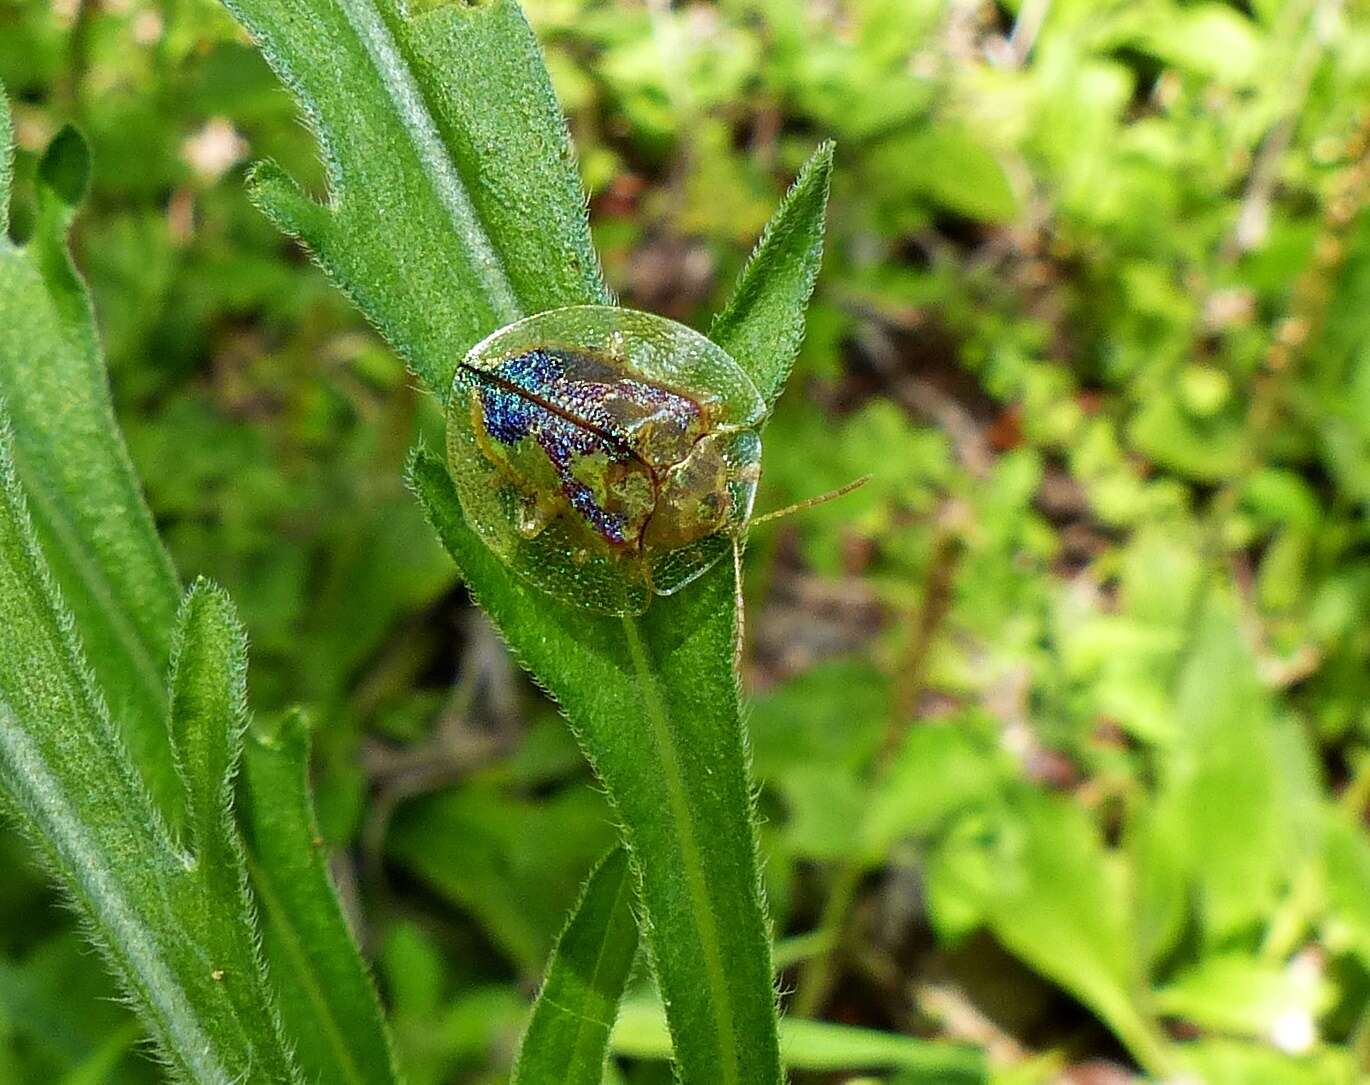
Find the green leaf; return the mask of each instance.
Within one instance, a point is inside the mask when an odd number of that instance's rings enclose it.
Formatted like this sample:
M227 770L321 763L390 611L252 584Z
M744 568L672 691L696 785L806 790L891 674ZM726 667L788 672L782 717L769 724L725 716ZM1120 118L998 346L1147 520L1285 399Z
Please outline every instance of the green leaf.
M799 1019L787 1019L781 1022L780 1043L786 1068L807 1071L894 1070L910 1071L900 1081L925 1082L929 1085L974 1085L988 1081L984 1056L974 1049L866 1029ZM660 1005L647 1001L625 1002L611 1036L614 1053L629 1057L662 1059L668 1056L671 1047Z
M44 562L19 483L8 432L0 436L0 621L7 635L0 639L0 789L23 830L37 845L143 1017L177 1080L230 1084L250 1065L263 1082L299 1081L271 1015L253 953L237 954L252 932L238 894L220 900L208 891L200 856L190 856L173 841L162 817L151 803L88 670L70 618ZM192 682L184 666L213 668L226 678L233 667L198 645L181 651L185 661L177 684ZM206 717L181 725L182 733L232 731L234 718ZM182 639L197 637L198 623L188 623Z
M65 931L49 936L20 957L7 956L0 964L0 1018L10 1032L42 1056L51 1067L71 1070L99 1051L103 1037L132 1028L137 1039L144 1034L134 1018L116 1003L117 989L103 969L92 969L89 949Z
M253 186L258 202L285 230L296 234L439 396L445 398L456 361L471 343L516 318L563 305L611 300L598 274L568 140L535 42L513 0L435 4L407 10L392 0L227 0L302 104L322 143L331 194L326 208L305 197L274 166L258 169ZM650 921L649 949L668 1007L684 1082L762 1083L779 1079L767 926L758 883L755 835L733 660L736 632L735 577L723 568L650 611L640 629L559 607L515 581L465 526L442 463L424 458L415 465L415 484L465 579L530 670L560 701L617 809L627 846L642 874L642 905Z
M1205 1085L1252 1085L1256 1083L1277 1083L1281 1085L1353 1085L1364 1080L1364 1067L1357 1065L1351 1045L1330 1045L1303 1056L1286 1055L1263 1044L1259 1045L1218 1038L1205 1038L1182 1047L1184 1072Z
M611 1032L638 945L636 922L632 912L633 887L627 853L619 847L610 853L591 875L554 952L517 1059L513 1077L514 1085L601 1085Z
M1002 166L976 135L967 129L944 124L921 127L889 136L867 153L865 165L877 178L888 178L897 190L929 201L960 215L991 223L1007 223L1019 214L1018 202Z
M381 1085L399 1080L389 1038L370 973L360 956L328 872L325 852L315 819L308 778L309 744L306 722L298 713L290 713L273 730L257 727L250 732L244 759L244 818L251 882L264 919L264 942L283 1016L303 1070L310 1079L349 1085Z
M69 124L62 129L52 141L39 164L38 175L40 187L47 189L65 207L75 209L85 197L90 182L91 162L89 149L81 134Z
M232 815L232 780L241 754L243 729L246 723L246 638L227 595L201 579L188 591L179 613L172 655L172 724L173 742L187 795L186 841L204 869L233 863L236 831ZM241 878L235 869L223 883L225 889Z
M1334 807L1326 811L1324 852L1325 888L1328 910L1329 939L1336 948L1356 955L1363 967L1370 967L1370 844L1358 817Z
M251 32L272 66L299 100L322 145L330 190L326 207L311 200L273 164L257 168L252 181L253 199L284 231L300 238L331 277L381 330L430 389L445 399L454 367L467 348L493 330L521 316L565 305L611 301L599 274L569 139L532 34L514 0L413 4L407 8L397 0L225 0L229 8Z
M859 828L864 853L880 856L903 836L928 833L955 811L987 801L998 785L1001 774L991 752L982 748L966 732L966 727L955 724L927 723L911 729L883 779L871 792Z
M1204 609L1192 652L1184 663L1176 699L1176 738L1163 763L1162 803L1176 803L1185 834L1174 843L1182 845L1187 870L1198 891L1198 903L1206 938L1216 944L1254 926L1271 911L1288 874L1288 826L1278 790L1281 768L1277 759L1271 704L1228 605L1214 599Z
M44 555L74 613L90 663L139 767L164 812L175 813L180 791L172 764L164 680L179 592L176 575L155 530L114 417L90 300L65 248L65 235L89 174L88 152L80 135L68 127L55 138L39 166L37 215L33 235L25 247L14 246L0 230L0 390L13 424L16 459ZM9 168L8 115L0 104L4 116L0 204L7 205Z
M769 408L773 406L785 384L804 336L805 310L815 284L822 257L825 217L835 145L826 142L812 156L764 231L739 280L731 298L713 323L709 336L732 355L755 382Z
M410 481L464 577L522 662L556 698L603 783L620 822L622 837L640 874L647 946L666 1005L681 1081L689 1085L749 1085L780 1080L774 996L770 976L770 943L757 875L756 841L733 663L735 581L730 564L716 568L676 595L656 600L636 625L557 603L520 583L466 525L444 463L420 451L410 465Z
M1228 953L1206 958L1155 993L1157 1011L1165 1015L1180 1017L1204 1029L1268 1041L1279 1038L1280 1030L1292 1026L1306 1029L1309 1036L1316 1035L1315 1018L1326 1008L1330 989L1317 967L1300 967L1296 964L1287 965L1239 953Z
M1010 792L1009 804L999 817L978 885L959 887L974 896L996 939L1028 964L1066 989L1104 1020L1144 1067L1161 1074L1170 1061L1161 1033L1144 1008L1142 964L1115 859L1105 849L1087 812L1070 802L1023 786ZM944 873L955 878L956 869Z
M247 657L246 635L231 601L222 590L201 579L187 592L179 614L174 642L171 684L172 726L177 762L186 788L187 834L193 855L190 871L199 891L201 952L214 982L227 993L238 1021L250 1036L275 1040L257 1058L257 1067L272 1080L290 1080L295 1074L266 981L257 941L252 902L248 894L244 853L233 811L233 781L240 763L247 720L246 695ZM194 923L193 912L182 919Z

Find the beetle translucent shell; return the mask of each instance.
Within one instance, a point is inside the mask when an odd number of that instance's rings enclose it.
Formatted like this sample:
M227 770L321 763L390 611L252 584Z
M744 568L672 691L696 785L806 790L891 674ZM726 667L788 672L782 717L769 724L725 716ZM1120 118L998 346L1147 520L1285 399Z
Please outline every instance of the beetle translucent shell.
M610 306L580 306L545 312L507 326L475 346L458 366L447 414L448 460L466 518L488 546L517 573L567 602L608 613L639 614L653 596L675 593L728 554L751 514L760 461L759 426L766 407L752 381L724 350L687 326L650 314Z

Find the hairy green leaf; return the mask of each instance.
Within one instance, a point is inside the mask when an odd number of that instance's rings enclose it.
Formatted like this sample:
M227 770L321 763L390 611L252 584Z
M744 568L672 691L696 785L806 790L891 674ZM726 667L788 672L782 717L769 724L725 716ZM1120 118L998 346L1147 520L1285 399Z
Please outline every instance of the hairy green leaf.
M173 652L171 691L173 741L187 796L186 838L202 869L233 862L232 780L241 752L246 715L245 698L246 664L245 637L225 593L200 580L188 591L178 616ZM235 872L230 880L240 880Z
M929 1085L977 1085L988 1080L984 1056L974 1049L859 1028L799 1019L781 1021L780 1044L786 1068L794 1070L822 1071L857 1070L907 1070L902 1082L925 1082ZM669 1057L670 1039L660 1005L646 1000L625 1002L612 1033L611 1044L617 1054L634 1057L659 1059Z
M564 605L523 586L467 526L443 461L420 451L410 465L410 480L460 571L520 658L557 699L608 793L620 821L622 837L639 874L647 946L666 1004L680 1078L687 1085L749 1085L780 1080L768 930L756 875L757 857L733 657L736 632L732 565L717 568L677 595L658 600L633 624Z
M179 798L167 732L167 706L164 679L179 591L176 575L156 533L113 414L102 356L88 296L64 245L67 229L88 182L89 156L81 136L68 127L53 140L38 169L36 217L32 239L18 248L0 230L0 390L13 424L16 459L44 555L74 613L92 667L139 767L163 810L174 815ZM9 147L7 130L1 130L0 209L8 207Z
M767 226L741 276L730 301L714 321L709 335L749 373L769 406L773 406L785 384L804 336L805 309L817 278L823 249L825 216L834 152L834 144L823 143L800 173L788 195Z
M178 847L138 777L87 667L72 620L47 569L25 505L7 430L0 439L0 621L7 633L0 641L0 788L24 831L38 846L142 1014L169 1066L180 1081L227 1084L240 1081L243 1067L253 1067L255 1080L290 1083L298 1079L261 990L255 956L240 949L251 938L239 896L217 901L207 890L199 859ZM204 718L182 731L232 729L233 720ZM222 658L196 649L189 656L222 673Z
M599 865L591 875L554 952L522 1043L513 1076L515 1085L601 1085L611 1033L639 941L631 904L634 893L627 852L617 847Z
M254 171L253 198L283 230L302 239L329 274L375 323L432 391L445 398L456 362L475 341L520 316L566 305L610 301L592 246L569 139L532 34L514 0L408 5L399 0L225 0L257 40L270 63L298 98L323 147L330 191L327 206L316 204L271 164Z
M254 1069L270 1080L291 1080L295 1074L269 992L256 939L256 927L247 885L244 854L233 811L233 782L241 758L246 721L247 637L225 592L201 580L188 591L179 613L173 648L171 690L174 745L187 796L187 832L193 855L191 870L199 891L201 953L213 979L228 995L238 1022L258 1048Z
M389 1038L369 971L360 956L329 875L323 844L316 824L308 779L309 741L305 720L295 712L284 717L275 729L255 728L249 734L244 765L245 827L252 884L265 918L264 941L283 1015L303 1069L310 1079L348 1085L381 1085L398 1080Z

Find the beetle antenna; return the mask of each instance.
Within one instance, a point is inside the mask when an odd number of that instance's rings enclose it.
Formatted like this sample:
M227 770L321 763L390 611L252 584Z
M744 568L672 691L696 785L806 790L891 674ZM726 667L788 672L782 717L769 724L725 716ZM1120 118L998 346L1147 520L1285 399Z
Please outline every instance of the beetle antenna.
M774 520L815 507L841 497L863 486L873 478L872 474L866 474L844 485L819 495L801 501L752 519L749 526L755 527L768 521Z

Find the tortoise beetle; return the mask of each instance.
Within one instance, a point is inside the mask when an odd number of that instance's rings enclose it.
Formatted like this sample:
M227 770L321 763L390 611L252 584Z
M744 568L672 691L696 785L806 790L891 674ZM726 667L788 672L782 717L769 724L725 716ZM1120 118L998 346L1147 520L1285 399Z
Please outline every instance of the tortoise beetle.
M447 411L448 462L466 518L485 543L517 574L568 603L605 613L636 614L645 610L653 595L669 595L691 582L733 549L750 519L759 472L764 401L749 377L723 349L688 327L659 316L612 306L576 306L544 312L504 327L473 347L457 367Z

